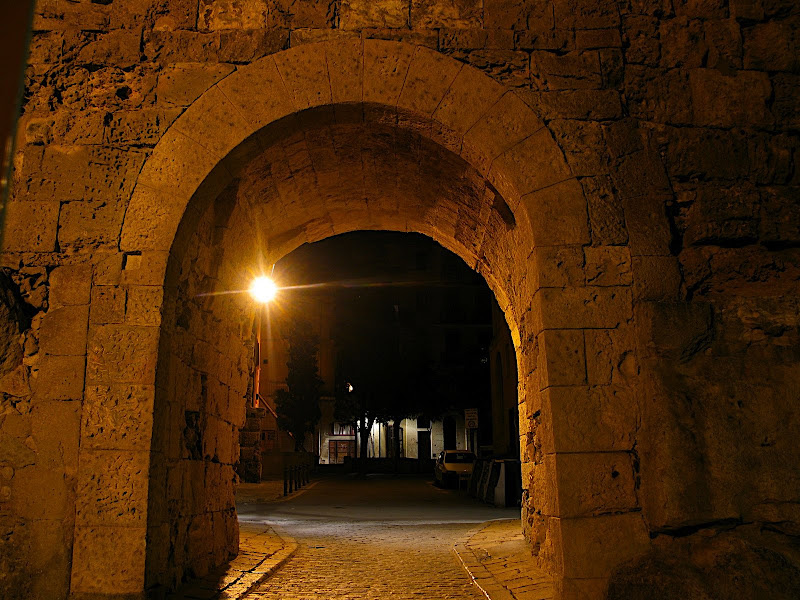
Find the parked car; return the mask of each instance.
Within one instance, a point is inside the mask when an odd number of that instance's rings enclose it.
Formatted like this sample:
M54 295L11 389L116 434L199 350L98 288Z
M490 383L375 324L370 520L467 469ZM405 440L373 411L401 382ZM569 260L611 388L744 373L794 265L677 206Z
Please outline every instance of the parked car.
M475 454L469 451L461 450L446 450L441 452L437 458L434 468L435 484L445 487L451 486L455 487L459 487L460 481L468 479L471 476L476 458Z

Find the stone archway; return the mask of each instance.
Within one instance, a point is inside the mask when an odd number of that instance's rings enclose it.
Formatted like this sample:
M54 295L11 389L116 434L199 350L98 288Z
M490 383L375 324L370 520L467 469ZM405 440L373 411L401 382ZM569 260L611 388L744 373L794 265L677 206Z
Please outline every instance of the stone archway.
M210 460L188 456L186 470L162 468L162 448L170 448L177 460L201 412L160 400L176 389L175 332L165 331L186 311L187 332L196 313L205 313L199 324L214 323L213 336L189 340L199 361L215 361L214 348L238 320L220 324L220 315L236 314L244 331L248 312L234 297L220 297L194 312L179 300L212 290L241 289L243 259L227 262L224 248L237 248L240 257L271 262L300 244L352 229L414 230L430 236L482 272L506 316L517 355L524 497L523 523L540 565L559 580L562 597L601 595L613 566L646 550L649 542L636 494L634 449L637 421L635 385L594 385L592 369L609 368L612 352L633 364L631 274L612 267L625 262L625 246L583 248L590 243L584 192L547 127L520 97L476 70L427 49L394 42L371 40L313 44L269 56L241 69L211 87L169 128L140 173L122 227L123 268L120 283L143 308L138 319L123 326L109 323L95 329L87 362L86 386L107 386L106 393L87 397L85 411L115 395L135 399L136 424L97 447L80 447L80 468L119 497L105 509L81 512L80 506L99 506L90 496L99 485L79 490L72 582L72 593L108 592L136 593L152 583L169 583L169 574L153 575L147 564L174 563L176 574L198 559L208 534L219 539L220 553L237 538L224 497L217 506L194 488L214 485L229 490L220 443ZM400 164L418 171L411 181L433 183L440 160L449 165L431 194L398 180L398 194L360 197L356 206L346 204L352 195L326 193L312 211L295 202L303 193L339 189L314 170L293 194L277 190L271 197L283 199L261 216L272 228L262 239L252 226L257 198L240 193L242 185L259 181L259 161L297 136L324 129L364 131L362 149L393 151L397 136L406 136ZM232 415L238 408L230 403L246 384L246 364L229 364L225 380L196 375L197 395L210 399L219 388ZM195 513L201 525L187 522L179 558L153 541L178 536L169 518L171 501ZM213 416L219 440L235 431L236 423ZM588 359L586 347L599 343L609 351ZM109 557L109 537L126 550ZM187 275L193 269L208 279L202 285ZM207 551L203 560L213 563L222 556ZM96 564L107 574L98 582ZM308 152L327 149L321 141ZM362 161L361 180L370 173ZM381 175L382 162L371 175Z

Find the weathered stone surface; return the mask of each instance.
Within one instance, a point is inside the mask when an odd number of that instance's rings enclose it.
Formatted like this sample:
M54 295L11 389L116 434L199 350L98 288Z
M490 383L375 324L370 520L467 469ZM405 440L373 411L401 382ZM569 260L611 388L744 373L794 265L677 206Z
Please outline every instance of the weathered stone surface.
M658 600L680 596L709 599L756 597L763 595L778 599L792 599L800 585L800 571L786 548L764 534L759 535L749 531L732 531L719 533L706 529L686 538L671 540L657 539L653 550L641 558L631 560L614 573L609 584L608 595L610 599L625 599L653 598Z
M153 384L155 369L155 359L153 354L158 342L158 327L149 327L114 325L92 325L89 334L87 364L87 383L97 384L112 383Z
M228 75L234 70L233 66L224 64L190 63L179 63L166 68L160 73L156 90L158 101L166 105L181 106L189 105L211 86Z
M539 435L557 452L639 452L643 516L653 534L717 519L755 520L776 531L796 531L791 496L797 487L794 398L797 356L798 230L798 68L796 6L782 1L615 2L486 0L411 1L167 0L160 2L44 2L37 5L12 189L4 236L3 265L10 268L27 316L5 326L0 447L16 471L0 483L0 505L10 499L23 511L27 491L52 488L57 510L74 515L73 482L44 434L49 399L81 399L84 333L57 311L87 306L87 288L65 283L69 264L94 264L88 370L93 408L82 417L87 448L154 451L165 457L150 484L155 531L177 531L174 547L185 549L154 581L177 582L189 568L208 569L234 537L223 501L202 491L211 484L230 491L232 472L202 464L206 455L234 460L233 428L243 421L249 354L237 332L247 332L246 308L227 299L184 301L156 290L181 282L181 298L216 289L243 289L231 262L249 252L255 221L272 260L303 242L362 227L423 231L479 266L507 314L520 356L521 399L530 403L525 460L540 461ZM145 527L78 531L73 555L69 527L27 518L12 522L0 558L25 567L28 588L0 589L8 597L60 597L66 593L69 556L74 570L71 592L142 592ZM543 564L569 577L558 584L564 597L599 598L618 549L638 549L641 530L629 522L606 531L589 520L575 521L571 539L558 520L525 502L527 532ZM228 223L211 200L262 151L266 158L248 176L260 182L237 200L245 218ZM196 470L179 469L187 411L207 414L211 424ZM524 391L569 373L582 334L586 384L544 391L571 390L561 404ZM523 465L537 502L552 510L555 464L550 460ZM689 595L706 593L694 564L658 560L632 572L688 573ZM181 358L159 377L166 394L147 409L148 394L136 387L154 382L157 351ZM170 516L162 488L175 480L177 510L197 511L197 518ZM696 554L761 565L751 554L703 549ZM43 456L32 450L30 409L36 412ZM647 579L648 591L675 589L658 577ZM368 128L333 131L336 125L364 121ZM290 44L309 48L279 57L270 57ZM599 479L597 499L616 485ZM148 415L158 426L147 448ZM64 402L64 419L73 419L74 402ZM113 419L118 412L143 427Z
M351 29L358 30L364 28L400 28L408 26L409 8L407 0L380 0L366 3L355 0L343 0L340 10L340 28L345 29Z
M3 247L6 251L51 252L55 249L58 220L59 206L57 202L12 202L6 205L6 217L4 226Z
M427 29L446 27L454 27L467 28L480 26L482 14L481 2L477 0L445 0L440 2L432 0L411 0L410 15L410 20L412 28Z
M113 588L117 593L139 593L144 584L145 532L136 527L102 527L76 526L72 566L71 593L103 593Z
M148 450L152 427L152 417L154 390L151 386L113 385L111 386L90 386L87 391L82 416L82 429L81 434L84 446L92 448L103 449Z
M52 309L43 317L40 333L40 348L45 354L56 355L62 355L81 356L86 354L86 339L88 324L88 315L89 309L88 305L77 305Z
M594 453L563 453L555 455L555 470L558 480L556 484L558 491L558 515L562 518L592 516L630 511L639 507L635 491L635 476L632 455L625 452L596 452Z
M35 375L30 384L36 400L77 400L82 397L84 388L84 379L86 363L85 356L56 356L48 355L41 358L37 364Z

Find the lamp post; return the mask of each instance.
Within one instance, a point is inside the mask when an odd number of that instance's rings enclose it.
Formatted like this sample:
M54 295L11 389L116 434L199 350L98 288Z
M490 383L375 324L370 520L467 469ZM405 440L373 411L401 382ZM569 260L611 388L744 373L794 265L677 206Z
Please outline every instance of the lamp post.
M255 366L254 376L253 407L259 407L260 372L262 363L261 346L262 309L276 297L278 289L277 285L271 278L264 276L259 276L252 281L249 291L252 299L259 304L256 310L256 339L254 352Z

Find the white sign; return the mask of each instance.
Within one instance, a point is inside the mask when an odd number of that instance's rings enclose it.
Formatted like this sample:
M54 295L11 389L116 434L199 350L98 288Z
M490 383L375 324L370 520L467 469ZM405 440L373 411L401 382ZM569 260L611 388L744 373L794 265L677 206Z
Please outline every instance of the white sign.
M478 429L478 411L477 407L472 409L465 409L465 425L467 429Z

